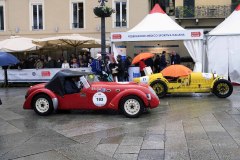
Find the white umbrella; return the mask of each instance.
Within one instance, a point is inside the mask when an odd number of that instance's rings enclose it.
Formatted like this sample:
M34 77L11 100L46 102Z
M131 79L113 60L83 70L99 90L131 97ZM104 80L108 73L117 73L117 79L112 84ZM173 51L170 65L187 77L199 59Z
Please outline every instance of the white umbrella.
M11 36L11 37L2 41L0 41L0 51L3 52L20 52L36 50L39 48L41 48L37 45L32 43L32 41L35 39L23 37L17 36Z
M101 44L100 40L94 38L82 36L78 34L72 34L70 35L60 36L44 38L42 39L35 40L32 42L43 47L56 46L68 47L72 47L91 48L97 48L101 46Z

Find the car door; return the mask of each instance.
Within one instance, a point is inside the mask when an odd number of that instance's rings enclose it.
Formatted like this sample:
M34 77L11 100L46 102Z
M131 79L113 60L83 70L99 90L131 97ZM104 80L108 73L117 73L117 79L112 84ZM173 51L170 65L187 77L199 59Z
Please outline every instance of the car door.
M94 84L88 89L86 94L87 98L88 107L86 108L90 109L94 109L95 110L100 109L104 109L108 108L109 104L114 97L115 97L117 92L114 92L113 88L112 90L112 85L108 82L110 84L107 84L103 82L99 82L99 83Z
M60 97L58 97L59 103L59 108L62 109L84 109L87 104L86 101L86 94L82 91L84 90L83 88L80 92L71 94L65 94L64 96Z

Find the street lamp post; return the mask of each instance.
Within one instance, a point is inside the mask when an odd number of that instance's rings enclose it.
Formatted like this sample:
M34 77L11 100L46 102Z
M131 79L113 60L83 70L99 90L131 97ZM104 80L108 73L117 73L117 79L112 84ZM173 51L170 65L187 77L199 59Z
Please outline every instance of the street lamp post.
M104 62L106 54L106 38L105 23L105 16L101 16L101 53L103 61ZM98 0L98 1L100 4L100 6L105 6L105 2L109 1L107 0Z

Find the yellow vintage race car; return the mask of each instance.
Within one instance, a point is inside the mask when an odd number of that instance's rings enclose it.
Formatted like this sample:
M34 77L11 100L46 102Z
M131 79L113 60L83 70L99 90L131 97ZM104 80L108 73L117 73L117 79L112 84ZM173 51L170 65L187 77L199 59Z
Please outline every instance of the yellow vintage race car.
M233 86L232 85L229 81L218 76L216 74L210 73L193 72L189 74L189 75L177 77L167 77L162 75L162 73L152 74L148 76L138 77L140 78L134 78L133 81L139 83L144 83L148 84L154 89L156 93L160 98L165 96L166 94L177 93L214 93L217 97L221 98L225 98L231 95L233 90Z

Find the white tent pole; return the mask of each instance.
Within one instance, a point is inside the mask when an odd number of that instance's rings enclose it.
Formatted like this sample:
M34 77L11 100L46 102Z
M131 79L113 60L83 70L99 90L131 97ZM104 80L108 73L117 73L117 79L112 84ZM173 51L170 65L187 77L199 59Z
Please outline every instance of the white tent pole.
M230 51L229 46L229 38L227 36L227 51L228 51L227 55L228 59L228 63L227 68L228 66L228 72L227 79L230 79L229 68L229 62L230 64L229 55Z

